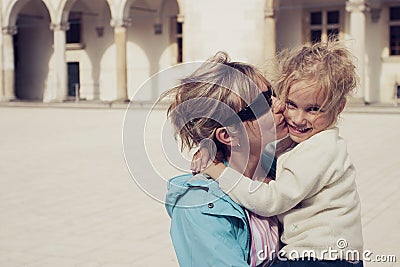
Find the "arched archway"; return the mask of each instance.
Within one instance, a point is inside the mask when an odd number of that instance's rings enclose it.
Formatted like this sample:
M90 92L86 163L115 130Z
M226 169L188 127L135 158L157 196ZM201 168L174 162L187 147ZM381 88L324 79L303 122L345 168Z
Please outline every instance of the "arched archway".
M127 29L127 57L128 91L130 97L137 90L139 85L152 75L163 69L178 63L182 62L182 44L183 37L180 7L180 2L173 0L137 0L135 1L127 1L123 12L125 20L129 21L130 25ZM142 99L150 101L158 98L161 93L155 83L154 89L147 94L147 99Z
M103 82L100 75L102 70L100 64L101 59L106 50L113 44L113 31L110 23L112 11L114 7L110 5L111 1L107 0L99 0L95 1L89 0L65 0L61 6L63 7L58 19L63 24L69 24L69 30L66 31L66 57L68 84L68 97L75 99L79 93L79 98L89 100L104 99L103 95ZM107 90L112 90L113 87L108 87Z
M116 16L127 19L129 19L131 14L131 9L135 2L138 2L138 0L125 0L125 2L122 6L121 4L122 9L118 10L116 10ZM182 17L184 13L182 2L182 0L174 0L175 4L176 3L178 11L178 16L180 16ZM157 0L155 3L154 0L152 4L149 5L156 6L160 6L165 5L165 2L167 1L161 0ZM149 3L153 1L150 0L149 2ZM160 12L156 12L159 14L160 14Z
M59 2L61 2L59 6L61 7L59 11L61 11L60 12L55 20L58 23L67 23L69 18L69 14L71 10L71 9L75 4L78 1L76 0L62 0ZM105 0L109 9L111 13L112 14L116 13L114 6L112 3L112 0Z
M24 0L20 1L13 1L6 9L6 19L8 28L16 27L16 31L8 33L13 34L12 47L13 55L6 55L12 57L13 69L7 70L6 68L5 74L13 72L15 98L23 100L42 100L47 83L49 71L49 60L53 50L52 46L53 40L53 36L49 27L51 19L51 15L45 1L39 0ZM10 45L5 43L5 46Z
M32 0L11 0L8 4L5 9L4 16L3 20L4 24L3 26L9 27L10 26L15 26L17 19L18 14L21 10L27 3L31 1ZM39 0L43 3L47 10L52 22L54 19L55 15L52 11L52 6L51 2L48 1L50 0Z

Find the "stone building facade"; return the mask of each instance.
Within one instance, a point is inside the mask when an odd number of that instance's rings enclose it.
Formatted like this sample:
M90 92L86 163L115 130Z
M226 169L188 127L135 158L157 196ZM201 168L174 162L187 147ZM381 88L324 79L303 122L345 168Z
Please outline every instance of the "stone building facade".
M303 43L326 39L330 34L346 41L357 58L358 69L361 77L361 85L355 98L367 103L390 103L397 100L400 93L400 0L376 0L187 0L0 0L0 9L2 33L0 37L0 97L2 101L18 100L54 102L72 99L79 95L81 100L122 101L129 99L146 79L164 69L179 63L203 60L221 50L227 51L235 60L241 60L262 66L272 58L277 51ZM162 89L155 88L141 96L141 101L152 101L160 95Z

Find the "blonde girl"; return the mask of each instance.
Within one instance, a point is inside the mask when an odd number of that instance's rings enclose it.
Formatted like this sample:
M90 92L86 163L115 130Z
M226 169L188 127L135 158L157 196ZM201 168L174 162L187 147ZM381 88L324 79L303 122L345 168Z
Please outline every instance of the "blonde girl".
M357 86L358 78L352 56L344 45L336 41L331 41L301 47L285 54L280 61L280 76L276 83L276 91L279 98L286 103L284 115L289 131L289 137L296 145L278 158L276 180L267 184L244 179L242 174L221 164L215 164L203 171L217 180L221 189L228 194L235 202L257 214L264 216L278 215L279 220L283 225L282 241L284 245L272 266L362 266L363 242L360 209L360 203L355 180L356 172L348 154L345 141L340 137L336 122L346 103L346 98Z

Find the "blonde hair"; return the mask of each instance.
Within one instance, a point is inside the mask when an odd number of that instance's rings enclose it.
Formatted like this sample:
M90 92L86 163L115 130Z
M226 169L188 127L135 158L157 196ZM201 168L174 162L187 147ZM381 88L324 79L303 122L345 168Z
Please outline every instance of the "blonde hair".
M175 130L175 134L180 136L181 142L181 149L187 148L191 149L200 145L203 140L213 140L217 146L217 150L223 154L223 159L227 159L230 150L224 145L215 140L214 134L217 129L223 126L222 122L241 109L256 98L262 89L264 91L271 88L269 83L263 76L261 72L254 67L248 64L240 62L231 62L227 53L223 52L219 52L202 64L194 73L183 79L179 85L167 91L163 96L173 97L173 102L169 107L167 113L170 118Z
M354 58L350 52L343 43L333 40L329 40L326 42L320 42L313 44L303 46L296 49L283 51L278 57L279 76L275 84L276 93L280 99L286 101L291 87L297 82L304 81L311 85L319 87L325 99L321 109L324 109L332 115L332 124L336 123L338 117L343 108L347 98L357 87L359 80L354 62Z

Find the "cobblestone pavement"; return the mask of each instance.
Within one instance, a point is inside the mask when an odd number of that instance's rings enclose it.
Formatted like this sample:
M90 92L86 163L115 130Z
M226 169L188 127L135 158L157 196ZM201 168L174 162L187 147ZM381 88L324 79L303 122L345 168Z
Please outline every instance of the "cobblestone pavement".
M144 193L131 178L124 161L122 142L123 109L76 109L20 107L0 107L0 267L29 266L35 267L50 266L108 267L147 266L178 266L169 236L169 220L162 203L156 201ZM399 248L400 234L397 230L400 223L400 186L399 151L400 114L345 113L340 123L341 135L347 140L349 151L358 171L358 183L362 204L362 217L364 229L365 248L372 251L371 259L377 260L377 256L397 255L397 263L366 263L365 266L399 266L400 258ZM147 115L142 110L137 109L137 118ZM157 111L161 122L164 111Z

